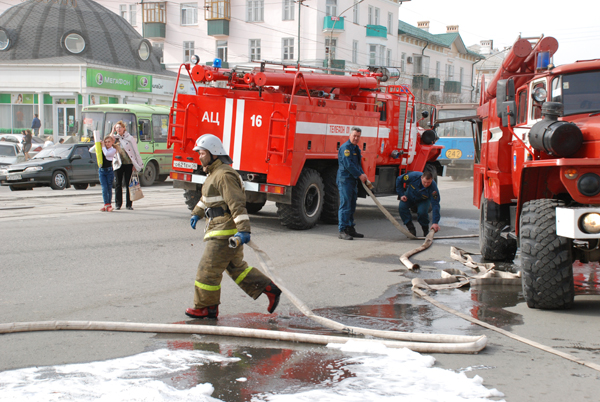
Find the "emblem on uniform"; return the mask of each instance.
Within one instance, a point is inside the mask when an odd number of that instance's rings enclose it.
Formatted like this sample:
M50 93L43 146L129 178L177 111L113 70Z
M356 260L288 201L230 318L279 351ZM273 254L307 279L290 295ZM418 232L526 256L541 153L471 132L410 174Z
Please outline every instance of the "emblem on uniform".
M433 190L432 195L436 195L437 193L438 192L434 191Z
M344 155L347 157L351 156L350 155L350 150L346 149L344 152Z
M406 181L408 181L409 177L408 175L405 175L403 179Z

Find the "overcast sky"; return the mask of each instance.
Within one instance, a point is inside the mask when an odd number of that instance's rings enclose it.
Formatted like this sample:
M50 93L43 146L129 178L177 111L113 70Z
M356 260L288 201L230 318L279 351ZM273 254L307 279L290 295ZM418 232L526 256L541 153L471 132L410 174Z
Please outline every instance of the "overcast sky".
M544 1L518 0L491 1L486 0L413 0L401 4L399 11L399 19L417 27L417 21L430 21L430 33L435 34L446 33L446 25L459 25L459 32L466 46L477 44L482 40L493 39L494 47L501 50L512 45L520 34L524 37L553 36L559 41L559 48L554 57L555 66L580 60L600 58L600 23L598 19L600 4L597 0L548 0Z

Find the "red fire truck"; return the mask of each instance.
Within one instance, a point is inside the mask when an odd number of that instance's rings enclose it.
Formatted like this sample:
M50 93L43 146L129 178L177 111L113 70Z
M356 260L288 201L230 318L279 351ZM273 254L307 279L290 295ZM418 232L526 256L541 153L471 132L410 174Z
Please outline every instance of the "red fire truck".
M581 61L557 67L551 66L551 58L558 48L558 43L553 37L542 37L535 40L519 39L509 52L502 66L482 94L478 111L480 133L476 148L474 172L474 204L480 208L480 244L483 257L490 260L512 260L520 245L524 294L529 308L562 309L571 307L576 292L573 279L573 264L575 260L586 263L600 259L600 59Z
M201 186L205 179L197 154L192 149L197 138L209 132L220 138L233 161L233 166L243 178L247 197L247 208L250 213L257 213L268 200L276 202L278 215L282 224L293 229L309 229L320 219L328 223L336 223L339 200L336 180L339 147L348 139L351 128L356 125L362 129L361 147L363 168L378 194L395 194L395 177L404 172L428 169L436 173L442 169L436 160L441 148L435 145L435 132L417 128L415 99L408 87L399 85L379 86L387 77L385 68L377 72L361 71L346 76L310 71L302 71L301 67L274 66L261 63L259 67L244 73L229 69L186 64L180 67L177 81L185 69L193 81L205 85L196 87L196 95L175 94L171 111L168 146L173 146L173 168L171 174L175 187L184 188L187 206L192 209L200 197ZM359 187L359 195L365 196L364 190Z

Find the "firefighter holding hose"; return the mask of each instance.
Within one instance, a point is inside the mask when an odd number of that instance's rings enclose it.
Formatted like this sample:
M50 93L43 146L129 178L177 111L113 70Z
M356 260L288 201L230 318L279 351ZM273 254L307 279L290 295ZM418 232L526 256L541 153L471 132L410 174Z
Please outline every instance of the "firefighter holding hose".
M440 208L440 194L431 172L427 171L425 172L411 172L398 177L396 180L396 191L400 199L399 208L399 213L402 220L409 232L416 236L416 230L412 221L411 210L412 205L417 207L418 221L422 228L424 237L429 233L429 206L432 205L432 213L433 223L431 227L435 232L439 232Z
M230 166L233 162L226 152L219 138L211 134L205 134L199 137L193 150L198 152L203 169L207 174L207 178L202 187L202 197L192 212L190 224L194 230L200 218L207 218L204 239L206 246L198 268L195 284L194 308L188 308L185 314L193 318L217 318L223 272L226 271L239 287L254 300L262 294L266 294L269 300L268 311L273 314L279 302L281 291L271 280L256 268L249 266L243 259L243 244L250 242L251 232L249 217L245 206L246 200L243 181L238 173ZM229 245L241 245L233 248Z

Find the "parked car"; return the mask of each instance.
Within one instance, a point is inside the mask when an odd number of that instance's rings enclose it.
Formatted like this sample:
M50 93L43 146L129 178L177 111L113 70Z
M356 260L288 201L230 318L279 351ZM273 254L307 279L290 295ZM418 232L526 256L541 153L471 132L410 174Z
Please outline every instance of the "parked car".
M94 186L99 183L98 168L95 153L89 153L90 144L59 144L45 148L41 151L31 160L9 166L0 170L0 185L9 186L12 191L32 189L34 187L50 186L53 190L62 190L71 186L78 190L84 190L90 185Z
M22 134L0 134L0 141L4 140L7 142L18 144L20 152L22 152L23 146L22 141L25 136ZM35 156L38 152L42 150L45 140L41 138L36 136L32 136L32 146L28 154L32 157Z
M11 142L6 142L2 141L4 142L0 142L0 169L5 168L10 165L15 164L21 162L25 160L24 154L20 153L20 150L18 145Z

